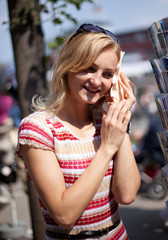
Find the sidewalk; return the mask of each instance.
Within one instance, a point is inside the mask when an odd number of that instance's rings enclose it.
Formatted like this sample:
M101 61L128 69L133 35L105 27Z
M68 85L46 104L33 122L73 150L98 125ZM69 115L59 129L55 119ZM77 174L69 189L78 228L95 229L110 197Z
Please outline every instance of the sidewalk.
M149 199L143 194L138 194L136 199L135 202L130 205L126 206L120 206L120 213L123 221L127 230L129 237L130 240L167 240L168 238L168 228L165 228L162 222L162 220L160 216L160 211L167 206L164 202L168 200L168 195L165 199L161 200L153 200Z
M32 237L31 222L29 208L29 200L27 194L24 192L22 183L19 180L13 187L16 206L16 210L18 223L19 226L25 226L26 230L24 237L18 238L16 239L19 240L28 240L33 239ZM10 204L8 204L0 208L0 226L2 226L2 224L13 224L12 215Z

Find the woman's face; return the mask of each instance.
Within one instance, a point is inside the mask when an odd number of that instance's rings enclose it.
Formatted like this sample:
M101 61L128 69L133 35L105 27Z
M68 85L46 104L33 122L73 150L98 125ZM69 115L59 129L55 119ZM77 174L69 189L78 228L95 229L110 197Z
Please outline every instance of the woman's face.
M80 72L75 73L73 72L69 72L68 75L68 83L69 91L68 100L74 100L74 104L77 101L82 103L89 104L93 104L97 102L98 100L108 92L112 85L112 79L117 67L118 61L117 55L115 54L111 48L105 48L96 59L94 63L88 68Z

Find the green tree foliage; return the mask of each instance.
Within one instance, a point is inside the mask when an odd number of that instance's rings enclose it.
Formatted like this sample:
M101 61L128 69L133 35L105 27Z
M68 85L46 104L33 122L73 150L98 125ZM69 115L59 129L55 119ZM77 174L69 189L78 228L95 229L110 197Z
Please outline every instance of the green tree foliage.
M47 19L55 24L61 24L65 22L65 20L69 20L76 24L77 24L77 19L68 12L68 6L72 5L72 6L76 7L77 11L81 9L82 4L86 2L93 3L93 0L40 0L37 5L37 1L33 1L30 6L31 7L27 8L27 3L31 2L30 1L31 0L24 0L24 6L20 9L15 18L10 23L10 25L20 24L23 25L27 24L34 15L33 20L35 24L40 24L40 22L39 13L43 13L48 15L49 19ZM6 23L8 22L4 22L2 23Z

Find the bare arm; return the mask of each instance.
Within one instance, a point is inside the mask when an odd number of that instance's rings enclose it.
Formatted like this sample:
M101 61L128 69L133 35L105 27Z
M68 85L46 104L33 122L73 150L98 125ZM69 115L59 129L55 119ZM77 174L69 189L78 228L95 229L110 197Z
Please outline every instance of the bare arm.
M112 191L117 202L123 204L129 204L134 201L138 190L140 186L140 176L134 156L130 140L128 134L126 134L124 139L116 155L114 163L114 173L112 181Z
M97 191L108 167L109 163L111 159L111 154L106 154L102 147L99 149L96 155L88 167L78 180L70 187L66 189L64 178L54 153L50 151L46 151L39 149L34 149L27 146L21 146L21 151L24 159L27 165L32 178L36 189L41 199L46 207L50 213L52 218L61 226L65 228L71 228L75 223L81 215Z
M140 176L134 156L129 136L128 134L125 134L123 141L120 146L115 156L114 167L114 173L112 183L112 191L117 202L123 204L128 204L134 201L137 192L140 186ZM126 76L125 74L121 73L119 83L122 87L124 91L124 96L126 100L125 106L120 110L122 111L129 111L136 100L133 91L133 85ZM120 125L118 127L121 129ZM131 114L130 112L130 116L131 118ZM117 123L116 126L117 128Z

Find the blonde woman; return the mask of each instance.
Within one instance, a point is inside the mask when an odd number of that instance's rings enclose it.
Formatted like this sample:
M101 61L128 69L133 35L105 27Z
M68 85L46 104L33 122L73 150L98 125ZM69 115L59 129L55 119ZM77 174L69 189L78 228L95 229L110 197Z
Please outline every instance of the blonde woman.
M133 154L127 129L131 116L130 110L135 100L130 82L124 74L120 74L119 84L124 91L125 99L109 105L107 112L102 109L102 105L113 84L113 78L120 60L121 50L115 35L107 30L93 24L84 24L65 41L54 66L53 87L53 95L44 100L36 102L36 112L23 119L20 125L17 154L24 159L26 167L37 192L46 226L46 239L128 239L127 233L119 214L118 204L129 204L134 201L140 184L140 177Z

